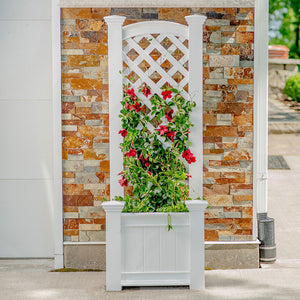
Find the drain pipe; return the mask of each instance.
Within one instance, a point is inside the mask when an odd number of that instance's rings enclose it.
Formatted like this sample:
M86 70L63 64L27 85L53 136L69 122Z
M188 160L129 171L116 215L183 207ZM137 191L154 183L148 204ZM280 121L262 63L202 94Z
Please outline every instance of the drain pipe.
M254 206L256 206L257 218L257 236L261 243L259 251L260 261L266 263L273 263L276 259L276 250L274 226L274 219L267 216L268 178L268 13L269 9L268 4L268 0L255 0L255 40L254 51L255 55L254 64L254 100L254 160L253 173L254 195Z

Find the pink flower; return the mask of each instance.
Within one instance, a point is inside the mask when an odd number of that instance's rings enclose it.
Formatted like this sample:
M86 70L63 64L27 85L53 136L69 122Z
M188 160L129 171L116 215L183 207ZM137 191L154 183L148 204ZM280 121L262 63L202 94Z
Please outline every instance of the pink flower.
M125 104L125 108L129 110L131 109L131 107L128 103L127 101Z
M125 129L122 130L121 131L120 129L119 134L121 134L122 137L126 137L127 135L127 130Z
M173 110L172 108L170 111L165 114L165 116L169 122L171 122L173 117L172 115L174 111Z
M186 159L189 164L190 164L196 161L196 159L194 155L193 155L189 149L185 150L182 154L182 157Z
M151 176L152 176L152 173L149 171L146 172Z
M134 97L135 97L135 92L133 88L129 89L128 89L125 91L129 96Z
M120 185L123 186L128 186L128 182L129 183L127 179L123 176L122 175L122 179L119 180Z
M174 139L176 132L173 132L171 131L167 133L166 136L170 138L172 141L173 143L174 141Z
M134 149L130 148L129 152L126 153L126 156L129 157L134 157L136 155L137 151Z
M161 94L162 94L164 100L168 99L166 98L171 98L172 96L172 91L168 90L163 90Z
M151 93L150 87L146 85L145 85L142 90L142 92L144 95L144 96L148 97Z
M191 178L192 177L188 172L186 175L187 178Z
M132 105L132 107L136 112L140 112L141 110L140 103L136 102L136 103Z
M156 130L160 132L160 135L163 135L168 132L168 127L163 125L162 125L157 129Z

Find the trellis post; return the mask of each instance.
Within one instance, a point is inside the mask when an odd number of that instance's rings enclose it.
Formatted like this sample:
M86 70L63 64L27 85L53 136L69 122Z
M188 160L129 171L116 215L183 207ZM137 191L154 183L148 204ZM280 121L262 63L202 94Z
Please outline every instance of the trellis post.
M202 151L203 143L203 108L202 110L203 103L203 99L202 95L203 91L202 86L203 82L203 25L206 19L206 16L196 15L185 16L185 18L188 24L189 54L189 91L191 99L196 102L196 106L190 116L190 121L194 124L189 135L189 139L192 143L191 152L195 154L197 161L189 166L189 172L192 176L189 180L189 197L196 200L199 196L202 200L203 166L203 149Z
M109 119L110 127L109 125L110 151L110 199L114 200L115 196L124 196L124 189L118 182L118 175L123 169L123 155L120 148L120 144L122 143L122 136L118 134L122 127L121 119L117 117L122 107L121 103L123 96L123 83L122 70L123 68L122 51L119 50L122 49L122 26L126 18L122 16L108 16L104 18L108 26L108 41L109 57L108 61L109 71Z
M191 99L196 102L196 106L190 116L191 122L195 125L191 129L189 139L192 143L191 150L196 156L196 163L189 166L189 172L192 177L189 180L189 196L193 199L202 198L203 168L203 116L203 97L202 95L203 91L202 87L203 83L203 27L206 17L198 15L185 16L188 25L189 45L189 91ZM207 206L207 202L199 200L185 201L189 210L190 220L190 272L191 276L190 281L190 289L205 289L204 265L205 263L204 254L204 211Z

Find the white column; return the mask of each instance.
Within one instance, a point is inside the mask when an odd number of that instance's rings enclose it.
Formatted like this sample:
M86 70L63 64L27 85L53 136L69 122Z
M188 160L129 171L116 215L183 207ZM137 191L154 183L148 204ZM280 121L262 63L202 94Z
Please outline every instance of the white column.
M203 104L203 25L206 19L206 16L197 15L185 16L185 18L188 24L189 32L189 93L192 100L196 102L196 106L190 116L191 121L195 126L191 128L189 139L192 143L190 149L196 158L196 162L189 166L189 172L192 177L189 180L189 194L190 198L195 199L199 197L202 198L203 168L203 112L202 108Z
M117 196L124 196L124 190L117 181L121 178L117 175L123 170L123 155L120 149L120 144L124 140L118 132L122 129L121 119L118 116L122 107L121 103L123 95L123 78L122 71L123 67L122 56L122 25L126 17L116 16L109 16L104 18L108 26L108 49L109 81L109 127L110 149L110 195L112 201Z
M267 200L268 156L268 10L268 0L255 0L255 31L254 52L255 56L254 63L254 159L253 157L254 165L253 179L254 189L254 204L257 208L257 213L267 213ZM254 209L254 216L255 212L255 206Z
M205 263L204 254L205 250L204 245L204 211L208 204L207 201L199 200L191 200L185 202L188 209L189 209L190 227L190 289L197 290L205 288L205 280L204 271Z
M62 183L62 150L61 109L61 58L60 21L60 7L59 0L52 0L52 81L52 88L53 132L53 184L54 218L54 261L55 269L64 268L63 251L63 206Z
M116 201L108 201L101 204L106 212L106 291L119 291L122 289L121 282L121 225L121 213L126 202Z

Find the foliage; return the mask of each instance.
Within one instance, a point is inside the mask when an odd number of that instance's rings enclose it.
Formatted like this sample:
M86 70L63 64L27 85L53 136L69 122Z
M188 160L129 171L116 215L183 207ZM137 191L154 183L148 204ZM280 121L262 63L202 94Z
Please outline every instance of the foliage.
M118 182L123 186L132 185L132 196L118 197L115 199L126 201L123 212L161 212L188 211L184 203L188 196L188 190L187 179L190 177L183 161L185 159L189 164L195 162L196 159L187 147L191 145L188 139L189 129L193 126L188 117L196 103L190 101L186 101L180 94L178 90L170 87L162 89L161 95L154 94L150 99L152 106L150 115L147 115L146 109L141 106L141 100L137 98L135 91L129 86L124 85L123 101L122 102L123 108L120 113L120 117L122 121L122 130L119 132L124 138L121 148L124 154L124 171L120 173L122 177ZM147 98L152 95L149 87L145 85L141 91ZM147 127L148 122L155 123L157 128L151 133Z
M298 102L300 102L300 73L299 73L291 75L288 79L287 79L285 87L283 91L287 96Z
M274 30L276 32L276 36L270 39L270 44L285 45L290 49L290 58L300 58L299 41L300 13L300 0L269 0L269 8L270 30ZM276 27L279 23L280 25L279 31Z

